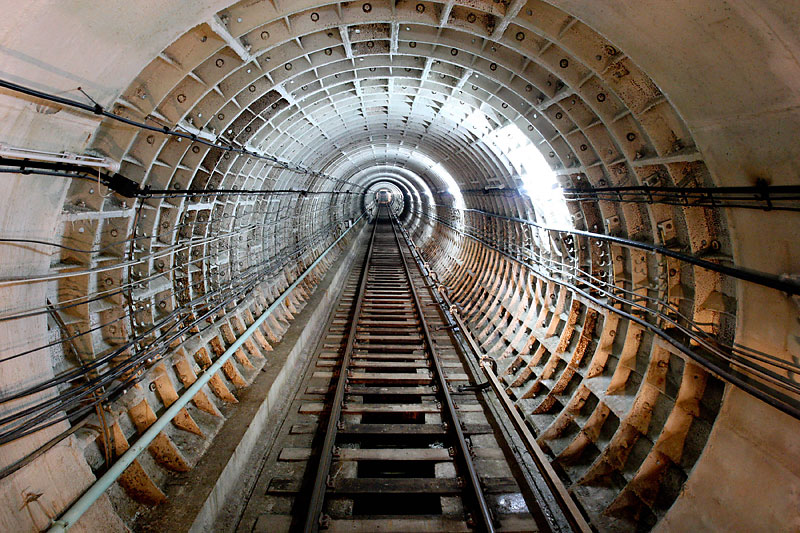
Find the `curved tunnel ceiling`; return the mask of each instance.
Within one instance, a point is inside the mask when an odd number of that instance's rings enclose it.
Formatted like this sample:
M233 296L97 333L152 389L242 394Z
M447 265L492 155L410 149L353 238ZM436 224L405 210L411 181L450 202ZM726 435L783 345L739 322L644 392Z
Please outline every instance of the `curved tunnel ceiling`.
M468 264L469 242L454 232L471 224L506 239L551 246L547 234L476 221L479 211L531 220L671 246L718 261L781 274L791 273L800 254L787 219L706 207L568 201L568 217L556 217L546 204L552 197L527 190L518 159L496 136L507 127L527 138L522 150L539 150L562 186L576 190L618 186L688 186L743 185L767 175L774 184L790 183L797 171L784 137L798 130L795 66L775 43L766 62L747 39L738 58L730 51L742 32L710 23L715 9L702 10L703 22L725 47L699 30L681 44L671 35L691 26L698 13L679 5L662 21L646 6L610 2L490 0L316 2L201 2L190 11L183 6L116 7L131 25L108 24L130 42L105 29L93 5L78 14L87 30L66 40L85 51L86 58L67 57L31 27L44 33L68 14L44 0L25 7L18 33L9 32L9 60L11 79L46 91L84 98L74 86L119 117L191 134L204 144L3 92L4 137L14 145L105 156L121 163L119 173L144 188L178 191L135 203L90 181L15 182L4 210L9 232L41 236L73 248L50 258L51 249L15 252L3 273L41 275L81 268L92 274L73 282L60 281L32 296L19 291L9 312L41 311L41 295L71 302L118 290L130 298L105 298L102 304L65 307L70 327L87 330L125 319L131 331L104 332L97 353L119 345L130 335L148 336L153 321L176 309L202 310L213 294L230 291L249 304L247 291L262 273L277 287L286 285L369 208L371 195L382 186L399 193L401 217L418 240L443 265ZM681 299L683 312L718 332L722 343L740 342L790 360L798 350L787 340L795 330L791 300L776 302L781 322L767 333L749 324L757 307L775 296L699 268L683 273L682 287L700 304L721 297L722 313ZM786 27L777 16L752 30L754 43L768 34L791 49ZM45 317L10 322L29 329L33 346L49 336ZM752 406L735 394L723 416L734 417ZM746 2L729 2L735 20L753 20ZM32 190L40 194L36 209L21 214L18 207ZM776 246L765 242L753 228L762 223L774 229ZM35 364L59 370L65 362L41 353ZM755 74L738 79L723 66L725 60ZM762 113L780 114L787 130L778 132ZM271 194L203 194L216 189L275 192ZM107 52L91 48L91 34L110 45ZM681 56L691 57L694 78L681 68ZM450 221L454 234L429 222L433 219ZM639 274L631 256L626 276ZM800 20L788 7L785 20ZM11 376L12 388L26 380ZM81 252L95 246L105 254ZM690 52L709 49L708 58ZM688 484L693 499L701 490ZM114 244L128 234L124 247Z
M507 159L480 140L483 135L464 122L474 109L480 108L495 129L512 121L549 157L557 169L569 168L572 174L596 167L611 174L613 166L625 165L629 171L634 160L680 152L688 159L697 160L689 134L653 83L619 51L582 23L544 4L525 8L517 2L507 14L505 3L475 3L472 8L452 4L420 3L394 6L365 2L322 6L300 11L273 13L262 4L231 7L209 24L195 27L156 57L118 101L116 111L133 118L164 117L170 125L185 122L222 140L254 148L319 169L335 168L345 178L401 146L408 151L418 150L444 165L463 189L518 186ZM374 157L357 164L347 161L362 147L369 147ZM96 147L119 158L119 150L110 150L100 134ZM297 177L278 172L276 186L281 187ZM433 191L445 190L445 183L430 183ZM555 23L569 24L553 37ZM127 150L135 154L142 135Z
M538 194L525 195L523 178L494 135L504 127L517 128L544 155L564 186L638 185L711 184L711 177L685 124L653 81L621 50L578 19L542 2L353 2L307 6L236 3L185 32L152 60L114 102L113 112L122 117L185 130L209 140L294 162L323 174L301 174L245 156L185 143L179 139L104 122L93 136L93 149L122 162L121 173L145 187L160 189L242 188L309 191L295 196L261 197L249 208L229 196L210 204L207 199L151 203L155 218L191 225L210 236L215 220L234 233L261 215L272 235L248 236L248 245L268 259L277 244L293 243L359 216L365 186L388 168L417 192L418 202L409 203L415 218L434 213L436 204L476 208L548 222ZM682 242L696 252L713 242L726 251L730 243L722 213L615 204L570 202L571 222L580 228L660 241L658 223L673 218ZM204 276L231 279L253 263L238 263L221 270L204 269ZM135 219L142 236L154 233L154 217ZM87 183L74 183L68 196L74 201L86 196ZM715 277L700 273L696 285L713 286ZM196 257L210 255L194 247Z

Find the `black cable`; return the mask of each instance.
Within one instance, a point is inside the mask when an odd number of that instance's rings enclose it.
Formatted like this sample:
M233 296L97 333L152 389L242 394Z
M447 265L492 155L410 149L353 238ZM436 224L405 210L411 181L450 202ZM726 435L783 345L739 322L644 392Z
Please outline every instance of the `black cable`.
M501 215L476 209L463 209L462 212L475 212L487 216L515 222L558 233L565 233L583 236L595 240L620 244L624 246L661 254L708 270L727 275L734 278L775 289L791 295L800 295L800 283L790 279L741 267L731 267L705 260L695 256L682 253L661 246L629 239L575 229L550 227L530 220ZM436 205L436 206L456 210L448 206Z
M11 430L0 434L0 444L19 438L42 428L37 425L42 421L48 420L52 414L64 410L77 403L83 403L87 397L91 397L107 383L130 372L133 376L142 362L158 356L153 354L154 349L169 345L177 338L205 319L215 314L229 303L251 289L260 282L257 276L254 281L239 289L238 293L216 305L190 323L167 340L158 339L148 346L146 350L135 357L129 358L108 372L89 381L77 388L60 394L56 397L36 405L35 410L31 408L3 419L0 423L4 424L53 404L58 404L40 413L35 418L26 420ZM144 337L161 326L154 325L140 336ZM134 382L134 378L129 378L124 384L118 387L123 389ZM171 329L178 324L172 324ZM160 346L155 345L160 340ZM226 288L219 291L225 292ZM88 370L81 373L87 374Z
M47 420L53 413L68 409L71 404L82 401L105 386L104 383L110 383L115 379L129 372L134 372L142 362L154 357L152 352L164 345L168 346L175 339L202 321L216 313L223 307L238 297L243 292L250 289L258 283L257 278L254 283L249 284L237 293L212 308L189 324L171 338L157 346L158 338L142 352L133 357L127 359L107 372L94 378L75 388L0 419L0 425L4 425L17 419L39 411L38 415L25 421L14 428L0 434L0 444L4 443L8 433L15 435L24 428L36 424L41 420ZM120 353L129 348L138 341L131 341L101 359L94 360L88 365L82 365L78 378L87 375L94 369L104 364L106 360L114 358L114 353ZM26 391L1 399L2 403L44 390L55 385L51 384L46 388L35 387L40 390ZM154 324L146 331L140 334L140 338L145 337L155 330L161 327L163 321L159 324ZM54 406L41 412L46 406ZM167 331L175 327L175 322ZM217 292L223 292L228 289L222 289ZM11 439L19 438L19 434Z
M670 304L653 297L637 293L633 290L627 289L618 285L611 285L612 290L631 295L631 300L599 288L609 284L601 279L578 267L543 257L537 258L523 253L526 259L537 260L548 264L540 265L551 273L555 267L561 267L563 274L593 287L597 290L620 302L651 314L656 314L656 318L666 320L695 340L714 346L718 356L728 359L726 354L722 352L722 348L730 352L734 359L733 363L748 366L755 371L763 373L772 371L753 365L751 360L739 358L740 354L747 352L734 346L722 344L697 326L703 325L694 322ZM452 230L466 235L530 268L534 267L498 247L484 240L485 235L478 235L477 231L472 233L458 229L434 215L425 215ZM766 354L761 353L762 357L750 354L741 356L759 360L774 366L778 366L790 371L800 371L800 367ZM638 302L647 302L673 313L685 322L685 326L674 320L662 311L651 309ZM780 379L780 386L795 385ZM781 377L773 374L773 381ZM540 273L544 277L549 278L548 274ZM623 283L631 283L628 279ZM569 272L575 270L575 275ZM773 361L766 360L771 357Z
M267 224L253 224L241 227L233 231L210 237L204 237L197 241L188 240L178 244L173 244L165 248L131 260L137 262L162 254L174 253L196 246L204 246L225 238L232 238L244 232L269 225ZM0 238L0 243L23 244L37 244L54 247L87 254L98 254L115 247L136 242L142 240L152 240L160 237L157 235L130 238L115 242L100 248L86 249L75 248L50 241L31 239L9 238ZM210 224L210 221L205 222L196 221L189 223L183 223L172 227L176 230L188 227L194 227L205 224ZM16 283L26 283L27 279L12 280ZM85 272L78 272L73 275L83 275ZM124 257L119 259L124 261Z
M636 203L678 205L686 207L696 206L758 209L769 211L773 210L800 211L800 206L794 207L776 204L775 202L792 202L797 203L800 199L800 185L770 185L760 179L755 186L697 187L652 187L647 185L635 186L589 187L564 188L565 200L570 201L578 201L601 200L626 203Z
M207 293L188 302L181 308L176 309L153 324L147 329L137 335L124 344L118 346L111 352L84 364L79 368L51 379L48 387L42 388L42 383L8 396L0 397L0 403L6 402L39 392L52 385L66 382L81 376L101 366L145 338L154 331L160 328L177 313L189 311L186 307L201 304L216 294L231 289L235 283L241 283L241 280L231 281L229 285ZM200 280L190 285L193 286L201 284L205 280Z
M64 439L84 426L88 420L84 419L76 423L66 430L60 433L32 452L0 470L0 480L19 470L30 463Z
M102 388L112 380L128 372L135 377L136 369L143 363L159 356L159 351L169 347L173 340L243 295L250 292L252 288L263 281L264 265L273 263L273 258L260 264L249 267L245 272L252 271L253 275L248 277L252 280L243 285L240 278L217 290L194 299L191 303L209 300L215 293L226 292L230 294L230 289L237 285L235 292L223 301L213 306L171 337L165 340L166 334L180 323L180 319L166 330L161 331L162 335L134 357L128 358L109 372L100 375L74 390L60 395L55 402L45 402L38 405L39 415L32 420L27 420L4 436L13 439L45 426L39 425L56 411L66 409L85 401L87 391L94 392ZM39 385L37 389L50 386L73 378L87 375L92 369L115 357L123 350L137 343L141 337L145 337L158 328L166 321L172 320L176 317L169 315L161 321L132 339L125 345L86 366L66 375ZM43 411L43 408L52 403L57 403L56 407ZM21 416L19 412L14 415L15 420ZM31 393L32 389L17 394ZM25 411L25 415L33 411ZM323 229L328 230L329 224ZM124 383L131 383L130 379ZM177 311L183 311L186 307Z
M80 337L102 329L103 328L128 318L128 315L123 315L108 322L102 323L83 332L74 335L62 336L61 340L56 341L12 355L2 359L0 359L0 364L35 352L60 345L76 339Z
M95 102L91 105L78 101L51 94L5 80L0 79L0 87L65 106L76 108L102 116L109 119L142 129L167 135L187 139L200 144L228 152L239 153L258 159L272 162L280 165L289 170L344 183L364 189L363 186L340 179L287 162L283 161L272 155L263 155L241 148L237 148L208 141L194 134L181 132L165 127L156 127L111 113Z
M248 270L255 270L247 283L242 286L241 280L232 282L230 286L222 287L195 299L191 302L205 301L217 293L230 293L233 284L239 284L235 293L205 312L168 339L164 339L167 333L182 321L174 323L140 353L135 357L128 358L110 371L96 377L80 386L56 397L4 418L0 423L4 424L39 410L39 415L13 428L10 433L14 437L4 434L6 438L18 438L22 434L29 434L22 429L48 419L51 414L60 410L67 409L76 402L82 402L87 396L86 391L94 393L112 380L128 372L135 373L136 368L144 361L156 358L161 354L154 353L172 344L174 340L242 295L250 292L252 288L263 281L262 269L255 265ZM37 392L53 386L85 375L114 357L154 331L161 328L164 323L173 319L181 309L169 314L159 322L104 357L97 359L69 374L6 397L0 401L4 402ZM58 404L42 412L43 408L53 404Z
M745 391L768 404L795 418L800 419L800 405L791 397L775 389L764 389L761 382L722 367L716 363L698 354L692 349L663 329L631 313L625 311L594 297L590 293L567 281L558 279L533 269L537 275L544 279L565 287L603 308L636 323L667 341L679 351L707 370L721 379ZM498 253L527 268L533 268L529 264L486 243L476 237L470 236L485 246L495 249ZM774 373L764 368L756 370L761 372ZM591 287L606 294L610 293L596 287ZM646 311L652 311L639 305L633 304ZM662 317L668 320L670 317ZM772 382L778 385L783 384Z
M363 194L351 191L315 191L295 189L268 189L262 190L252 189L159 189L141 188L138 183L118 173L110 174L99 171L94 173L79 165L67 163L33 161L29 160L18 160L0 156L0 164L6 167L0 169L0 173L35 174L80 179L92 182L98 182L124 197L145 199L152 198L168 198L206 196L255 195L266 196L274 194L325 195L337 195L341 194L354 195Z

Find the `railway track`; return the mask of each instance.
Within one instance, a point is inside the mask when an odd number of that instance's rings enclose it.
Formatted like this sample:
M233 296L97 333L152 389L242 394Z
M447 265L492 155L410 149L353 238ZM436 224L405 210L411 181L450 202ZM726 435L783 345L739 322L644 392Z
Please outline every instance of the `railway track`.
M509 449L505 445L481 393L470 381L469 374L439 308L425 284L408 247L399 236L386 207L380 207L362 262L350 275L279 431L237 525L230 530L266 532L291 531L386 531L407 532L460 531L549 531L551 526L537 506Z

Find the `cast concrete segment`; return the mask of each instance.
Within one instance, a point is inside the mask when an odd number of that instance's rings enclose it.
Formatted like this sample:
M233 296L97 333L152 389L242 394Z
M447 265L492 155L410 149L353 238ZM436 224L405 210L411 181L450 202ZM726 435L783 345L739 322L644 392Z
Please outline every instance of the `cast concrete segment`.
M264 312L201 376L175 401L109 469L106 473L93 484L59 519L54 521L48 532L57 533L68 530L115 481L126 469L147 447L194 396L200 391L234 354L283 302L291 293L339 242L354 228L364 215L362 214L353 225L340 235Z

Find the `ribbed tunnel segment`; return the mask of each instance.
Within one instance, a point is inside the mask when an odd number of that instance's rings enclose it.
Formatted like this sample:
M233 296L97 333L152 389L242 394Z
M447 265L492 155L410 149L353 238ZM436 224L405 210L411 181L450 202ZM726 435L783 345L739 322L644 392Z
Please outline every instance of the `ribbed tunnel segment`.
M10 504L0 517L7 530L42 530L84 494L99 496L77 528L123 530L143 514L166 513L174 480L236 477L236 461L258 448L245 420L267 420L329 310L384 190L391 193L391 207L452 321L461 325L474 360L491 361L502 389L491 394L512 404L587 520L598 530L792 529L783 518L796 510L797 472L798 365L797 186L798 82L797 7L785 2L676 3L671 9L637 3L545 1L202 2L197 5L72 5L40 0L9 9L0 40L1 171L0 313L0 492ZM209 524L228 485L221 481L192 505L195 524ZM727 511L745 507L744 485L764 496L750 513Z

